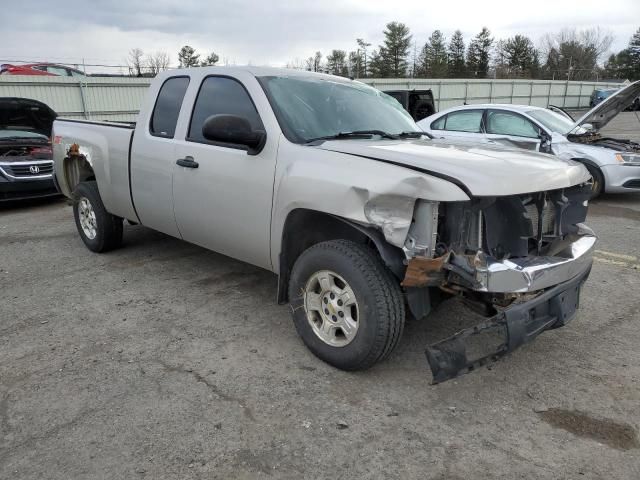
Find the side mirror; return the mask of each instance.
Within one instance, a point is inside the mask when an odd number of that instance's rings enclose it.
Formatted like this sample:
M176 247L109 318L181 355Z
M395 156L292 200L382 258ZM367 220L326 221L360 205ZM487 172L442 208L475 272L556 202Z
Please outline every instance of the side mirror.
M590 132L588 131L593 131L594 128L592 124L588 123L586 123L581 125L582 128L586 130L584 131Z
M204 138L212 142L227 144L246 147L248 154L255 155L261 151L266 140L266 133L263 131L254 131L251 126L250 122L244 117L236 115L226 114L219 114L208 117L203 124L202 131Z
M538 137L540 140L540 152L547 153L551 153L551 149L552 137L546 132L541 130L539 135Z

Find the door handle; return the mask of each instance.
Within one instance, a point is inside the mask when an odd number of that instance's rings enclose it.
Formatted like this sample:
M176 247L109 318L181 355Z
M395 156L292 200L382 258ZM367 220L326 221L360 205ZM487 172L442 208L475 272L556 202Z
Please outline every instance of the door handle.
M188 168L197 168L199 167L199 163L195 161L193 157L191 156L186 156L186 157L178 159L176 162L177 165Z

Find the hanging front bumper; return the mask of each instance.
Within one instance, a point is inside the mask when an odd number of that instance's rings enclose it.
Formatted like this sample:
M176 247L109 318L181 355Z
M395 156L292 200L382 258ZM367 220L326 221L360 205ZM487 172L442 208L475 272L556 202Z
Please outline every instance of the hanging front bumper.
M520 346L533 340L545 330L563 326L573 318L579 305L580 290L591 270L591 258L584 262L583 269L573 278L547 290L531 300L513 305L478 325L461 331L446 339L428 347L425 352L433 375L433 384L451 379L497 360ZM495 344L496 339L501 340L489 352L475 353L474 350L481 344L481 351L491 340Z

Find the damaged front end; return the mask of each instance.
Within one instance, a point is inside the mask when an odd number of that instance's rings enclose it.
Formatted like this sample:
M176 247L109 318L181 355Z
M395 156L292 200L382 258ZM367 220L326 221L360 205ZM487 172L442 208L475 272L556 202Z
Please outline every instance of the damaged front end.
M488 319L482 323L428 347L426 353L436 384L495 360L532 339L546 329L562 326L573 317L578 306L580 287L589 274L596 238L593 232L582 223L586 218L591 185L583 184L571 188L511 196L474 198L470 201L439 203L418 201L404 247L408 264L402 284L407 291L410 306L417 292L438 290L462 296ZM485 336L500 340L488 349L477 348Z

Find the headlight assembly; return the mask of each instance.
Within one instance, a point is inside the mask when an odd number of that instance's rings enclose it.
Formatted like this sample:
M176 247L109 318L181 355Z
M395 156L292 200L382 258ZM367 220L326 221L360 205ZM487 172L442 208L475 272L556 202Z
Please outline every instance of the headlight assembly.
M616 159L619 163L626 164L636 164L640 165L640 154L632 153L616 153L615 155Z

